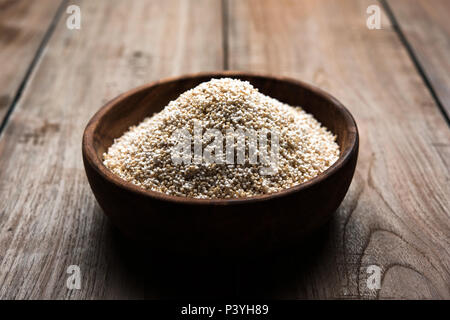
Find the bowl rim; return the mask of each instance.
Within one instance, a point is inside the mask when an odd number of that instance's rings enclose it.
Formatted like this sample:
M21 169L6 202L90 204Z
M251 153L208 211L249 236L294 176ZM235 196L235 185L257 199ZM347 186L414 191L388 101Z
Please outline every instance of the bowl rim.
M216 205L220 206L259 202L283 197L312 188L337 173L350 160L353 153L359 147L359 137L357 125L352 115L346 107L332 95L317 87L308 83L288 77L269 74L238 71L217 71L215 72L206 72L194 73L173 77L169 77L159 80L150 82L127 91L121 94L104 104L92 117L87 124L83 134L82 145L82 151L83 157L96 172L103 178L116 186L134 194L157 200L189 205ZM175 196L156 191L148 190L138 186L121 178L108 169L98 157L94 145L94 133L100 119L106 114L119 102L130 96L154 86L171 82L202 77L245 77L243 76L258 78L270 79L278 81L287 82L300 86L330 101L344 117L345 125L349 134L348 138L350 142L348 146L345 150L340 150L340 155L337 161L324 171L315 177L305 182L280 191L267 194L243 198L232 198L202 199L189 197Z

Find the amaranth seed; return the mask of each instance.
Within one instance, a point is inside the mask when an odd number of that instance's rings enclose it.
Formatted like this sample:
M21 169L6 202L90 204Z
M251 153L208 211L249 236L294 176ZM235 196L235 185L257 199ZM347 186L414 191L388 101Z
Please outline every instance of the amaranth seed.
M261 93L248 82L229 78L221 78L202 83L196 87L181 94L176 100L172 101L160 112L143 120L139 125L130 127L121 137L117 139L104 155L104 165L121 178L143 188L171 195L199 198L233 198L248 197L276 192L305 182L315 177L328 168L338 159L340 151L335 136L324 127L312 116L299 107L290 106ZM265 164L250 164L247 157L244 164L190 163L175 164L172 160L171 151L174 146L172 135L176 130L185 128L193 135L194 123L201 123L204 130L212 128L220 130L225 138L227 129L276 130L279 134L278 172L271 175L261 175L260 170ZM203 148L207 145L208 141L203 141Z

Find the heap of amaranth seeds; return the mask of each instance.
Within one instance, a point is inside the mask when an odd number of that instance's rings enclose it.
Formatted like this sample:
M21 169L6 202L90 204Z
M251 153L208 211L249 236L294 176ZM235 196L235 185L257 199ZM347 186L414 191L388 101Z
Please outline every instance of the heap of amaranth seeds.
M335 141L335 136L319 123L315 118L298 107L292 107L262 94L248 82L227 78L222 78L203 83L179 96L176 100L172 101L160 112L144 120L139 125L131 127L122 137L118 138L104 155L104 165L123 179L149 190L158 191L170 195L200 198L230 198L247 197L275 192L297 185L311 179L331 166L339 157L339 147ZM260 169L268 166L262 163L250 164L247 157L244 164L193 163L174 164L171 154L175 143L172 134L178 129L186 129L194 136L194 126L200 122L203 130L214 128L220 130L225 138L227 129L260 130L265 129L279 132L278 171L274 174L261 174ZM203 146L208 144L205 140Z

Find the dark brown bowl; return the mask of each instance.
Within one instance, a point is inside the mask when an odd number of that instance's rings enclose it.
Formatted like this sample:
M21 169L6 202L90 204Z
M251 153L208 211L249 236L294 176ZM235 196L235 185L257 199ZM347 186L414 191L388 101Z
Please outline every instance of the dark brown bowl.
M126 92L105 105L92 118L85 129L82 146L84 164L88 179L94 194L101 207L116 227L129 237L142 241L153 248L174 252L204 254L216 253L235 254L262 253L293 245L328 221L343 200L354 174L358 151L358 132L354 119L346 108L332 96L315 87L293 79L237 72L218 72L197 74L157 81ZM121 179L102 164L102 155L112 144L114 139L120 137L130 126L138 124L146 117L162 109L184 92L211 78L230 77L249 81L263 93L294 106L301 106L335 134L341 150L341 156L330 168L310 181L276 193L248 198L209 200L170 196L162 193L145 190Z

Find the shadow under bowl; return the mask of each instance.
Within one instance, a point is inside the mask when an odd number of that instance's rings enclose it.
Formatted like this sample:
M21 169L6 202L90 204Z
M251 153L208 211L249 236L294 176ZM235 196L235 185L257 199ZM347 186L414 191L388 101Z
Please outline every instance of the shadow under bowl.
M341 203L350 185L356 166L359 142L356 123L350 113L340 102L320 89L293 79L231 71L229 72L205 73L189 75L157 81L126 92L108 103L95 114L85 129L82 146L84 164L89 183L96 198L104 212L121 232L153 249L186 254L205 255L214 254L237 255L262 254L295 245L327 222ZM229 199L200 199L171 196L158 192L146 190L121 179L103 165L103 155L117 138L127 131L130 126L139 124L144 118L162 110L170 101L175 99L182 93L212 78L229 77L248 81L262 93L294 106L299 106L312 115L337 136L337 142L340 147L340 157L329 169L307 182L275 193L247 198Z

